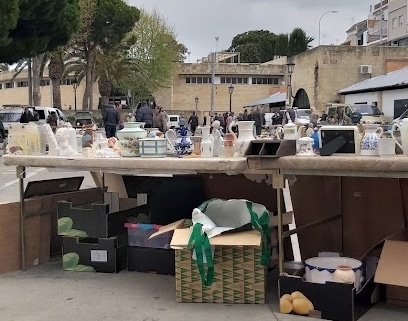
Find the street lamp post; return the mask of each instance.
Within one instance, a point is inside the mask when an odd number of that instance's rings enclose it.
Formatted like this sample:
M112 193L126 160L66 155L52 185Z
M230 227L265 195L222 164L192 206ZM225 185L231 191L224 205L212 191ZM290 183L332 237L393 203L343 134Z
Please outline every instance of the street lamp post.
M77 96L76 94L78 86L78 82L77 78L74 78L74 79L71 84L72 84L74 91L74 109L76 113L77 107Z
M229 111L231 114L232 110L232 96L234 91L234 87L231 83L229 87L228 86L229 97L230 95L229 104Z
M194 99L195 101L195 108L196 116L198 111L198 106L199 98L197 95Z
M335 13L339 12L336 10L332 10L334 11L327 11L321 14L320 19L319 17L318 33L318 45L320 45L320 41L321 27L321 20L324 15L331 13Z
M288 78L288 87L289 87L287 92L288 98L288 105L291 106L292 90L291 82L293 71L294 71L295 63L291 62L289 62L285 65L287 66Z

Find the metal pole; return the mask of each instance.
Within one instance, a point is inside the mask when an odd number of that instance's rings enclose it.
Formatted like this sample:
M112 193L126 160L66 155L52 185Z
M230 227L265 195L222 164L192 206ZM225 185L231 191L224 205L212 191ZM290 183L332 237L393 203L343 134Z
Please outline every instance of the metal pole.
M21 253L21 267L23 271L26 271L26 265L25 244L25 214L24 193L24 185L25 171L25 167L21 166L17 166L16 169L16 174L18 178L19 182L20 202L20 237L21 247L20 245Z
M32 75L32 60L30 57L27 62L28 62L27 66L28 78L28 89L29 93L28 98L28 104L31 106L33 106L33 92Z
M211 56L211 68L212 72L211 83L211 108L210 117L212 117L214 116L215 100L214 94L215 96L215 83L214 85L215 79L215 53L212 53Z
M320 19L319 17L318 32L318 46L320 46L320 42L321 26L321 20L323 16L329 13L336 13L339 11L334 10L332 11L327 11L321 14Z
M196 107L195 108L196 114L197 116L198 108L198 104L196 101Z
M231 114L232 110L232 94L230 94L229 107L229 111Z
M76 88L74 88L74 107L75 113L77 110L77 101Z
M288 96L289 94L288 101L288 105L291 106L292 95L292 91L291 80L292 76L293 75L289 74L289 85Z

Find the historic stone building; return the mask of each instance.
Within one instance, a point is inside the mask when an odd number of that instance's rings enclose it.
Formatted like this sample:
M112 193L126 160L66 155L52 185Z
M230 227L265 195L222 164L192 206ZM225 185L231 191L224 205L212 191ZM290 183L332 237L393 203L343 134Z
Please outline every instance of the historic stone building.
M398 69L408 65L408 52L406 48L400 47L391 47L369 46L365 47L357 46L320 46L292 57L295 66L292 78L292 92L295 97L293 104L301 107L309 105L314 106L321 110L326 102L343 102L344 97L338 94L338 91L351 85L374 76L382 75L390 71ZM378 101L378 105L381 110L381 101Z

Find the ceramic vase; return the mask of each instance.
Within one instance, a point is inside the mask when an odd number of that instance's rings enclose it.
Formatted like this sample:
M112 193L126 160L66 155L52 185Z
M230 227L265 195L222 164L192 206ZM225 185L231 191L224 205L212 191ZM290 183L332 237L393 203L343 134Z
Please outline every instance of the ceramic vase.
M360 150L361 155L366 156L378 156L379 154L378 147L378 143L380 136L381 135L383 131L381 127L378 126L380 125L374 124L366 124L364 125L365 133L361 142L361 152Z
M124 122L124 128L117 132L118 142L119 147L121 156L128 157L133 157L140 156L139 139L147 137L147 131L142 128L140 123L136 122Z
M201 143L202 137L200 136L192 136L191 139L192 140L194 145L192 154L196 155L197 156L201 156Z
M231 122L228 129L230 133L234 134L235 138L235 144L236 152L237 150L239 156L244 156L246 151L249 146L250 142L255 139L254 130L254 126L255 122L253 121L239 121L237 122ZM236 136L232 129L233 126L238 126L238 137L236 137Z
M201 156L206 158L210 158L214 156L213 150L214 146L214 144L210 136L210 127L208 126L204 127L201 127L202 136L201 147Z
M333 276L334 281L344 283L355 283L355 273L351 267L346 265L339 265L336 269Z
M185 126L180 126L177 130L177 139L174 145L174 147L178 156L183 156L189 154L193 145L189 135L188 128Z

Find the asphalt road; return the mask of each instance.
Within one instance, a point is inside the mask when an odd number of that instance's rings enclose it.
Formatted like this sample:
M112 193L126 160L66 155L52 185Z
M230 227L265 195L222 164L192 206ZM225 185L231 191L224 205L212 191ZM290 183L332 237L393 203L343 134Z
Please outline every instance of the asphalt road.
M19 201L19 181L16 175L16 166L8 166L4 165L1 159L1 153L0 155L0 203L4 203L15 202ZM89 172L71 171L72 172L50 171L44 168L27 167L26 179L24 181L26 188L28 181L33 181L53 179L65 177L84 176L84 180L81 186L81 189L88 188L96 187L96 186Z

